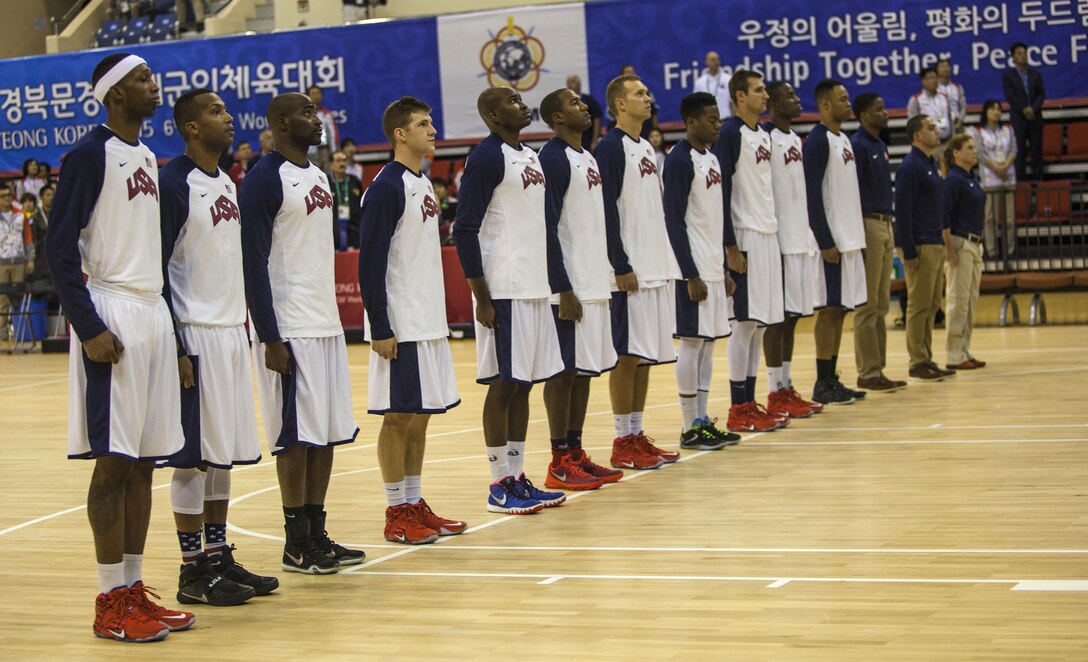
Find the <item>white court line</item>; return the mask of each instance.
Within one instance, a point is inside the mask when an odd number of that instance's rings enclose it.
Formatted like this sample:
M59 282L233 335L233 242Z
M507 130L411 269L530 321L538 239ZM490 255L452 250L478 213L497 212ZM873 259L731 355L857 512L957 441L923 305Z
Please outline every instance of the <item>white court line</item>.
M4 392L27 389L43 385L55 384L56 383L65 382L69 379L65 377L63 378L29 383L15 386L11 386L0 388L0 392Z
M1013 424L991 425L942 425L941 430L979 430L1046 429L1083 428L1088 428L1088 423L1075 423L1071 424ZM897 431L928 430L932 429L930 425L908 426L864 427L848 427L794 428L792 425L784 430L776 431L788 434L815 432L842 432L865 431ZM818 417L814 419L804 419L819 421Z
M1077 438L1040 439L963 439L941 440L937 439L903 440L895 440L891 441L881 440L820 441L764 441L750 447L755 448L767 446L881 446L920 445L971 444L1028 444L1051 443L1075 443L1088 442L1088 438L1079 437Z
M801 548L775 547L653 547L621 546L530 546L508 545L472 545L456 544L443 546L441 549L479 551L547 551L570 552L608 552L686 553L757 554L843 554L940 555L1088 555L1088 549L999 549L985 548L975 549L941 548ZM371 547L402 549L401 545L372 545ZM440 549L431 545L420 549Z
M627 581L752 582L769 583L768 588L777 588L793 582L816 583L854 583L929 584L933 585L946 584L960 585L969 584L1012 585L1011 590L1032 591L1053 590L1076 591L1088 591L1088 580L1032 580L1008 578L903 578L881 577L798 577L683 575L591 574L518 573L448 572L370 571L355 574L364 575L414 577L517 579L533 579L542 580L537 584L553 583L562 579L570 580Z

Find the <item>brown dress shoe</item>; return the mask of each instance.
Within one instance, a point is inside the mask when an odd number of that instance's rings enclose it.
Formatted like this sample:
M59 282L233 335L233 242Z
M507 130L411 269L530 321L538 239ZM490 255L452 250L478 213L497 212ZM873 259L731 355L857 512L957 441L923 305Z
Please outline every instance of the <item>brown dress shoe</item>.
M980 367L977 362L971 359L969 359L959 364L950 364L946 365L947 369L955 371L964 370L971 370L976 369Z
M894 389L896 390L907 386L907 382L898 380L891 380L881 373L880 379L886 383L890 385L890 389Z
M889 383L887 380L880 376L876 377L870 378L858 378L857 383L857 387L860 389L875 391L887 391L894 390L895 386Z
M942 373L934 370L929 364L923 364L909 369L909 378L922 381L941 381L944 377Z
M988 364L984 361L982 361L972 357L971 360L975 363L975 367L978 368L982 368L986 366Z
M956 376L956 371L953 369L942 369L936 364L930 361L929 365L931 369L939 374L944 378L950 378Z

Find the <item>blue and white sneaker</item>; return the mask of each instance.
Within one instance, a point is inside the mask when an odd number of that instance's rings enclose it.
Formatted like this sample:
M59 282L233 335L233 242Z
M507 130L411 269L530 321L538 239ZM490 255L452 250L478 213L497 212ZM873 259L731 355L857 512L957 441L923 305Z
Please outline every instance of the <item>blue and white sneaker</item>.
M548 492L537 489L531 482L523 472L517 479L516 484L523 493L528 495L530 499L537 501L545 508L555 507L563 504L566 500L566 495L562 492Z
M514 476L508 476L489 486L489 496L487 504L487 511L515 515L521 515L535 513L543 509L544 505L540 501L530 498L526 493L515 481Z

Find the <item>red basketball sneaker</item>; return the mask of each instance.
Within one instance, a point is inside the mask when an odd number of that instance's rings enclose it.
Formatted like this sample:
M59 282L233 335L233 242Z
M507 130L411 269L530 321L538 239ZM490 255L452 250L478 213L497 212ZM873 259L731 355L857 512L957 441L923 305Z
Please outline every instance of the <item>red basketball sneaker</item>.
M790 420L788 416L771 414L761 403L755 402L751 403L751 405L754 409L757 416L761 417L771 422L776 426L773 429L778 429L786 427L790 424Z
M603 484L600 479L585 472L580 465L572 459L572 455L568 452L558 459L549 464L545 481L545 487L552 489L558 489L576 491L587 491L600 488Z
M438 532L422 523L417 515L416 506L405 503L397 506L386 508L386 523L384 531L385 538L392 542L414 545L432 543L438 539Z
M624 475L623 471L615 469L611 469L597 464L591 460L587 453L582 449L571 450L571 456L574 461L580 464L583 471L599 479L606 484L618 482Z
M614 439L611 463L613 467L635 469L656 469L664 464L665 460L656 454L650 455L639 443L634 435Z
M137 581L129 590L131 603L133 610L141 612L152 620L161 622L172 631L186 630L195 623L195 615L188 612L172 610L161 606L151 601L149 595L157 599L161 599L153 590L144 585L142 581Z
M98 637L128 642L140 643L161 640L169 634L169 627L163 623L150 618L141 611L133 608L130 590L126 585L111 591L107 594L101 594L97 596L95 609L96 613L93 625L93 633Z
M767 432L778 428L778 420L762 415L756 408L756 403L750 402L730 406L727 424L728 429L735 432Z
M464 532L467 528L467 523L462 521L447 519L436 515L422 497L415 505L417 519L426 527L432 529L437 532L439 536L457 535Z
M824 405L818 402L808 401L801 397L799 393L791 386L786 389L786 391L790 400L801 405L806 406L813 410L815 413L819 413L823 411Z
M816 414L815 410L791 399L787 389L783 389L768 394L767 410L771 415L776 417L799 418L806 418Z
M677 451L668 451L655 446L653 443L653 438L647 437L643 431L634 436L647 454L660 456L666 463L673 463L679 460L682 455Z

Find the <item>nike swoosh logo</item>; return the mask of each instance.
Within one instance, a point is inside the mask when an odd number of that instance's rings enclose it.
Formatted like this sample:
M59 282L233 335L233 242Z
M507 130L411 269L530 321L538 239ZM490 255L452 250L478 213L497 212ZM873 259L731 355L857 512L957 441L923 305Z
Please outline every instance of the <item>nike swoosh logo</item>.
M288 552L286 554L291 561L297 565L302 565L303 561L303 557L301 555L296 558L296 557L292 555Z
M558 480L562 481L566 481L567 475L565 474L561 474L553 472L553 476L555 476Z
M505 505L507 501L507 496L505 493L501 499L495 499L498 505Z
M119 164L119 167L124 167L129 162L123 162ZM122 632L123 634L123 629Z
M418 192L413 192L412 195L412 197L416 197L418 194Z
M123 629L115 631L116 630L107 629L106 631L112 636L122 639L126 638L125 637L125 630Z
M629 461L625 462L623 462L619 463L629 468L634 468L634 464L633 461Z
M401 542L405 542L406 538L404 534L394 534L395 539L396 538Z
M294 187L297 187L301 182L296 182L292 183L293 188Z
M207 196L207 193L202 193L201 196L202 198Z

